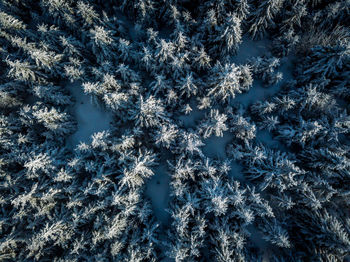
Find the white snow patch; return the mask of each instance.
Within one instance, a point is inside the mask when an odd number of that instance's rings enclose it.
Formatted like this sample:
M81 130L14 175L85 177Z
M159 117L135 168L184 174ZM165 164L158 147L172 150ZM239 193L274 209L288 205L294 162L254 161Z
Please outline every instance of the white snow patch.
M179 116L179 118L182 122L185 128L190 128L188 127L195 128L196 128L196 121L197 121L203 118L205 113L202 111L194 109L189 115L183 115Z
M255 226L251 225L247 227L248 230L251 235L250 236L250 240L258 247L263 250L268 246L268 242L264 239L263 240L263 235Z
M68 138L66 143L68 147L73 148L81 142L89 143L91 140L91 136L95 133L110 129L110 123L112 120L112 114L93 104L92 100L90 95L86 95L83 91L80 83L71 83L67 87L76 101L71 109L74 116L77 122L77 131Z
M268 88L263 86L263 85L262 81L258 80L254 80L253 85L246 93L238 94L234 100L233 99L233 103L237 103L238 102L242 104L247 107L253 103L258 101L260 100L264 100L268 97L274 94L279 90L275 88L278 86L276 84L275 86Z
M282 72L283 76L283 80L279 83L272 86L265 87L261 80L254 80L253 85L248 92L241 94L237 95L233 102L237 102L241 103L246 106L248 106L251 104L260 100L264 100L269 97L275 95L280 89L283 84L287 81L292 79L292 55L288 55L290 56L285 57L280 60L280 67L275 70ZM269 46L271 45L271 41L264 39L256 41L252 40L245 36L241 45L240 46L236 56L232 57L232 62L239 64L246 64L248 60L254 57L265 56L269 57L273 54L269 51Z
M281 59L280 60L280 65L281 65L278 69L278 71L282 72L283 76L283 78L282 83L288 81L292 80L293 78L293 64L295 59L294 59L293 55L290 55L285 57Z
M146 186L146 194L151 200L154 213L159 222L160 222L164 225L166 225L171 215L165 210L168 208L170 186L169 185L170 178L167 171L167 163L162 163L154 170L154 174Z

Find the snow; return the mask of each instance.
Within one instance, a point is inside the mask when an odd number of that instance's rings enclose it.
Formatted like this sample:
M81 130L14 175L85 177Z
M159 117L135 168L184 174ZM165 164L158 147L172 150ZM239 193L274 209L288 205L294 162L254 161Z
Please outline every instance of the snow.
M186 115L186 114L178 116L177 119L179 119L182 124L185 128L191 128L195 129L197 127L196 123L203 118L208 110L199 110L197 107L197 103L194 101L196 100L193 100L189 103L192 110L190 114Z
M112 114L92 103L91 96L84 94L80 83L74 83L67 86L76 100L76 102L72 108L72 111L76 118L78 123L78 131L68 138L67 144L74 148L79 142L89 142L93 133L109 129L112 118ZM167 210L169 204L170 178L167 169L166 159L168 159L172 156L163 156L160 165L154 169L154 175L146 184L145 194L151 201L154 214L163 229L169 224L170 216ZM291 65L290 59L282 59L279 71L283 72L284 79L278 84L266 88L260 80L255 80L251 89L247 93L237 95L232 103L241 103L246 107L260 100L264 100L278 92L283 83L292 78L290 69ZM269 41L265 40L255 41L244 39L237 56L233 57L233 62L240 64L246 63L248 59L256 56L269 55L268 47ZM231 142L233 138L233 134L229 132L224 132L224 136L220 137L212 136L204 141L203 153L208 157L223 160L227 159L226 150L227 144ZM196 105L196 101L191 101L190 105L193 110L190 114L177 116L176 119L181 122L180 126L196 129L198 123L204 116L207 110L199 110ZM285 151L285 147L277 140L272 137L271 133L266 130L261 130L257 132L257 141L261 142L270 147ZM262 235L254 226L248 227L251 234L250 239L264 254L266 260L268 244L262 237ZM243 167L231 159L231 167L230 176L243 183L247 183L242 172ZM128 31L132 39L137 38L133 27L128 26ZM126 25L129 25L127 17L119 16L120 19L124 20ZM166 258L162 261L173 261L172 259Z
M233 134L229 132L224 132L224 133L223 137L220 137L212 136L207 139L204 140L205 145L203 148L203 152L207 157L223 159L227 157L226 154L226 145L232 140L233 136Z
M133 43L138 37L138 33L133 22L125 15L119 10L115 10L115 12L118 18L118 22L119 22L123 29L123 33L128 34L130 38L130 40L133 40Z
M243 173L243 167L236 162L235 160L231 160L231 169L229 175L236 180L245 184L246 182L246 180Z
M92 99L90 95L86 95L83 91L80 83L75 82L67 85L68 90L69 90L76 101L75 102L71 109L72 113L77 121L77 131L68 138L66 143L68 147L73 148L81 142L90 143L91 141L91 136L95 133L100 132L104 130L108 130L110 128L110 124L112 120L112 114L92 103Z
M254 57L265 55L269 55L271 54L268 50L268 46L270 45L270 41L269 41L265 39L256 41L250 39L246 36L241 40L243 40L237 52L236 56L232 57L232 61L236 64L243 64L247 63L247 60Z
M282 82L286 82L291 80L294 78L292 72L293 74L293 70L294 66L293 65L294 61L293 57L294 58L293 54L290 55L281 59L280 62L281 67L280 65L279 71L283 73L283 78Z
M254 79L253 85L247 92L240 94L239 93L233 101L233 103L240 103L247 107L255 102L260 101L258 100L263 100L277 92L276 87L277 85L274 86L269 88L264 87L262 81Z
M159 246L164 257L161 261L164 262L171 262L175 260L168 258L165 254L168 250L165 244L168 239L166 228L168 227L170 219L170 215L167 210L169 201L170 191L170 176L168 172L168 165L166 160L171 158L170 152L163 151L161 155L160 164L153 170L154 174L151 179L147 182L146 187L145 194L151 201L153 213L160 225L160 232L159 237L160 241Z
M170 215L166 210L168 207L169 195L169 191L170 187L169 184L170 178L167 172L167 164L162 162L156 169L155 167L154 173L155 173L152 177L148 182L146 186L146 195L150 198L152 205L154 213L158 221L165 225L166 225L169 219Z
M229 132L224 132L224 133L223 137L220 137L212 136L209 138L204 140L205 145L203 148L203 152L207 157L212 158L221 159L223 162L226 158L227 160L226 148L227 144L232 140L233 136L233 134ZM231 164L231 169L229 175L236 180L240 181L241 182L245 182L245 179L242 171L242 167L235 161L231 159L230 158Z
M197 125L196 126L196 122L204 117L205 113L204 111L201 111L195 108L192 108L193 110L190 114L186 115L182 115L177 118L181 121L182 121L184 127L187 128L191 128L195 129Z
M293 80L292 71L292 59L287 57L280 60L280 66L276 71L283 73L283 79L278 83L274 85L268 87L263 84L261 80L254 79L253 85L247 92L237 95L233 102L234 103L240 103L247 107L256 102L265 100L273 96L279 92L284 84L288 81Z
M264 85L261 80L258 80L254 79L253 85L247 92L240 94L239 93L233 101L233 103L239 103L247 107L254 103L258 101L263 101L273 96L278 93L283 85L284 84L292 79L292 76L291 71L288 70L289 66L288 64L285 64L281 66L281 70L277 70L283 73L283 79L281 82L274 85L268 87L264 86Z
M282 144L278 139L274 138L273 137L271 133L267 130L259 130L256 135L257 141L260 142L266 146L273 149L277 149L277 150L286 152L288 150L285 145Z
M276 71L283 73L283 79L278 83L274 85L267 87L260 80L254 79L253 86L246 92L241 94L237 94L236 98L233 101L233 103L240 103L246 106L248 106L255 102L261 100L265 100L270 97L276 94L280 90L284 83L293 79L292 73L293 63L293 54L288 56L280 59L280 67ZM246 64L248 60L254 57L265 56L271 56L272 54L269 50L269 46L271 43L271 41L265 39L257 41L251 40L246 37L243 37L243 41L237 53L237 55L232 58L232 62L239 64Z
M269 249L269 244L265 239L264 241L262 233L254 226L250 224L247 228L250 234L250 237L249 237L252 242L263 254L263 262L268 261L269 261L269 253L270 247Z

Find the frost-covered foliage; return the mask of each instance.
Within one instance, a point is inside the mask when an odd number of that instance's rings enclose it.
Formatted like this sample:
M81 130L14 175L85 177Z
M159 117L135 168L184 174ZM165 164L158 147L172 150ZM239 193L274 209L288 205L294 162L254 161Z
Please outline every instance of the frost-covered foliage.
M240 184L227 176L230 170L230 162L215 161L205 158L201 159L182 154L174 162L169 164L172 175L171 187L172 191L171 195L172 201L170 206L172 221L169 232L172 240L168 245L168 256L178 261L194 261L201 258L212 259L219 261L237 261L257 259L258 254L251 249L253 237L249 231L249 226L262 222L267 224L275 223L273 211L267 202L252 188ZM279 237L277 236L269 236L270 232L265 237Z
M252 70L257 77L263 80L264 83L269 86L277 83L282 80L283 77L282 73L274 71L277 66L279 66L279 59L277 58L271 57L273 58L267 58L257 57L252 60L251 63Z
M0 261L9 261L177 261L347 261L350 253L350 19L350 5L348 0L205 0L116 0L40 0L1 0L0 8ZM88 99L79 99L69 86L73 84L91 100L91 106L108 113L109 130L93 133L89 141L74 144L70 136L79 134L79 127L100 124L86 111L83 118L77 116L76 109ZM158 201L158 192L150 192L149 182L166 175L170 185L160 185L169 191L169 197ZM169 214L160 219L157 211ZM92 119L82 126L80 119Z

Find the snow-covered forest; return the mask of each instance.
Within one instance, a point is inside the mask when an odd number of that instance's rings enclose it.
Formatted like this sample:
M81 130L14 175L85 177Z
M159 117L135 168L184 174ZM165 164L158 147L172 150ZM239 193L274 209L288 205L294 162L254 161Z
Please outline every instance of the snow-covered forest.
M349 261L350 254L350 0L22 0L0 0L0 261L48 261L195 262L245 262Z

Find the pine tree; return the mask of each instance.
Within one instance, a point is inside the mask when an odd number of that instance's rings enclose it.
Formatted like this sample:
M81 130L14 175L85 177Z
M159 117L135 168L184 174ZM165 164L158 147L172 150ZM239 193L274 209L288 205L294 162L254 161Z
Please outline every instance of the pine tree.
M211 75L209 79L209 85L210 89L208 94L220 99L223 101L229 101L230 99L235 97L235 95L243 92L250 88L252 84L251 78L251 74L247 67L243 66L236 66L233 64L225 64L223 67L219 62L211 69Z
M263 0L265 1L260 1L258 6L256 10L250 14L250 23L249 21L250 26L249 31L253 38L261 38L265 35L267 28L272 27L276 24L274 22L273 20L278 13L280 12L283 5L284 0Z
M31 63L26 62L22 62L18 60L13 61L9 60L6 60L6 62L9 66L10 68L8 72L8 76L14 79L26 82L29 82L37 80L37 75L33 69L33 66L29 64Z
M51 103L57 105L68 105L72 103L71 98L64 92L62 92L60 87L56 86L49 85L47 86L38 85L33 88L34 93L38 98L43 99L43 101Z
M144 153L140 151L137 157L136 156L130 157L132 158L128 160L132 163L130 163L129 167L124 169L122 178L120 181L120 185L122 186L126 185L129 187L134 189L141 186L145 183L145 179L149 178L150 177L154 174L151 168L150 170L150 167L154 165L155 165L155 159L156 159L155 155L150 152L144 152Z
M156 99L152 96L151 96L146 99L145 101L143 97L138 98L140 99L139 100L136 105L135 108L131 114L131 118L135 120L136 121L136 125L140 125L142 127L154 127L160 124L160 123L167 122L167 118L165 110L160 100Z
M213 41L212 45L214 45L210 51L213 53L219 53L224 57L230 54L236 54L240 43L242 42L241 37L242 39L241 24L241 19L235 14L230 13L225 20L224 24L217 29L218 30L216 34L218 35Z
M268 241L274 244L279 247L284 248L290 248L291 244L289 239L288 232L281 227L282 226L278 224L276 220L271 221L273 222L265 221L263 232L266 234L264 234L264 238Z
M181 78L177 81L177 86L176 86L180 91L181 89L181 95L185 95L188 97L192 96L197 94L198 86L198 81L195 80L192 73L188 74L185 77Z
M176 126L171 124L172 125L162 125L162 127L158 130L156 132L156 138L155 136L156 144L159 145L159 144L167 148L174 147L175 145L176 139L178 136L179 131L178 131Z
M212 108L207 116L207 119L203 121L199 128L200 129L200 133L202 134L204 138L209 138L210 136L214 134L215 136L222 137L224 132L228 130L228 128L226 125L227 116L224 114L220 114L218 110L213 109Z
M249 119L247 119L240 115L233 115L231 120L230 123L230 132L233 132L237 138L247 141L254 139L256 135L256 126L253 124L249 123Z
M257 76L262 79L265 84L268 85L273 85L277 83L282 80L282 73L278 72L275 72L275 67L276 69L279 65L279 59L274 57L270 58L257 57L257 58L252 59L250 62L252 72Z
M311 53L307 58L307 62L304 66L300 67L302 79L309 80L311 76L324 77L337 77L342 70L346 70L348 62L350 58L350 45L345 43L346 44L340 44L331 47L321 46L317 46L311 49Z

